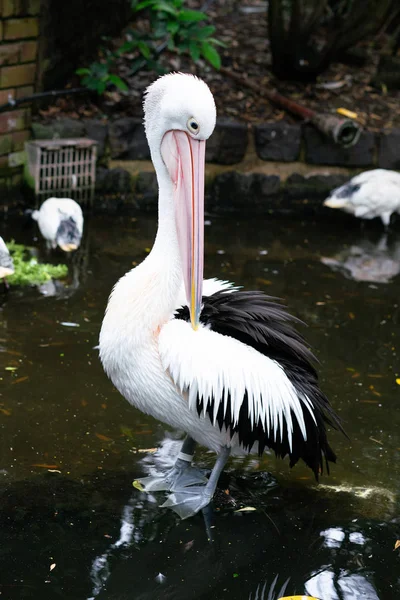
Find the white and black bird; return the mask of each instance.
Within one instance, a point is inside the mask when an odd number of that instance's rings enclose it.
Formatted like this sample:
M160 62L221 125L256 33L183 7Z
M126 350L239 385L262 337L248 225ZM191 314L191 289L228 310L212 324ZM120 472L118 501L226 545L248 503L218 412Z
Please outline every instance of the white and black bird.
M54 198L56 197L45 200L39 210L34 210L31 214L32 218L37 221L41 234L45 238L48 248L55 249L58 245L64 252L69 252L77 250L80 245L82 237L84 220L82 210L77 202L69 198Z
M301 457L317 476L336 457L327 440L326 425L341 429L339 420L319 386L311 352L300 335L291 326L297 320L262 292L240 291L231 284L213 279L203 281L204 184L205 146L215 127L216 111L213 97L205 82L191 75L171 74L160 78L148 88L144 103L146 133L159 185L159 217L158 230L152 250L146 259L119 280L111 293L100 333L100 357L106 372L122 395L134 406L161 421L186 432L187 436L172 470L140 480L146 490L168 490L172 492L164 505L172 507L182 518L191 516L209 503L214 493L218 479L230 454L261 453L268 447L281 457L289 456L292 467ZM218 457L208 481L191 464L196 442L214 451Z
M2 237L0 235L0 279L3 279L5 288L6 291L9 286L6 278L14 273L14 265L13 260L7 247Z
M396 212L400 214L400 173L391 170L379 169L364 172L354 177L347 183L333 190L330 196L325 200L324 205L330 208L335 208L340 209L359 218L369 220L379 216L380 217L386 229L389 225L392 214Z

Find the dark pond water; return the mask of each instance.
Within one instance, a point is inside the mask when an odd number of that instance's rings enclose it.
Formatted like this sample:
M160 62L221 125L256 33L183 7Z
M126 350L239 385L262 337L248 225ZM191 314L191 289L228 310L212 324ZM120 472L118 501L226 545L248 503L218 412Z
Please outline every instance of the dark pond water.
M400 534L398 499L400 484L400 374L398 341L400 324L400 234L382 238L379 228L361 229L356 221L318 223L281 219L213 219L206 229L206 276L229 278L248 288L258 288L284 299L291 311L310 324L306 333L320 360L321 383L342 418L351 441L333 431L330 436L340 461L317 487L309 471L300 465L291 471L286 462L268 456L230 462L209 518L214 543L208 541L202 514L183 522L173 513L159 507L165 495L144 495L132 487L132 480L148 472L154 462L171 460L181 436L133 409L121 398L104 375L95 349L106 300L113 283L133 264L142 260L151 246L157 223L153 217L93 219L87 225L85 242L80 254L71 260L72 283L69 289L47 290L47 297L34 290L11 290L0 307L0 447L0 592L1 598L129 600L185 599L276 600L279 596L308 593L324 600L389 600L400 596L399 550L393 551ZM2 224L2 236L42 247L34 238L35 231L12 221ZM205 468L213 465L213 455L201 450L196 458ZM224 490L229 490L237 505L230 504ZM256 509L237 513L242 506Z

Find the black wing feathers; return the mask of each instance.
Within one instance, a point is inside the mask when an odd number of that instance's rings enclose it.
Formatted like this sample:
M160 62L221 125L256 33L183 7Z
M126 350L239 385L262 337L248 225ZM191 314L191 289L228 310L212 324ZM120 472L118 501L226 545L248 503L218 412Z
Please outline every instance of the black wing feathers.
M222 291L203 298L203 307L200 318L201 323L210 327L213 331L236 339L279 363L296 390L300 398L306 396L313 405L313 418L304 402L302 402L304 419L307 433L307 440L304 439L296 418L293 413L292 451L290 449L287 430L284 426L282 434L278 431L276 440L271 432L266 432L261 420L255 425L249 417L247 395L245 395L240 411L238 424L234 426L231 413L230 398L225 413L222 405L217 412L217 421L220 428L225 427L233 434L237 432L241 446L250 450L257 441L259 454L263 452L265 447L272 448L277 456L283 457L289 454L291 467L301 458L312 469L317 479L319 473L323 471L324 461L329 472L328 461L335 462L336 457L327 441L326 424L343 431L342 427L328 400L319 387L317 373L312 363L316 360L303 338L293 327L293 323L301 323L301 321L287 313L284 307L276 303L275 299L256 291L240 291L232 292ZM181 307L174 316L179 319L189 320L189 312L187 307ZM207 406L206 411L212 420L214 412L214 399ZM197 405L199 415L203 410L203 401L198 398Z

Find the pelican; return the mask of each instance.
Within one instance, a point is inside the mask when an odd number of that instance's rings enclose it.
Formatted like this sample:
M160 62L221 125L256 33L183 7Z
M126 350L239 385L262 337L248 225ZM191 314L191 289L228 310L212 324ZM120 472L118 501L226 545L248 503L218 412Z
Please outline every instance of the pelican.
M344 185L333 190L330 196L325 200L324 205L328 207L341 209L357 217L364 219L372 219L376 217L380 217L386 230L389 226L391 217L394 212L400 213L400 174L395 171L380 169L375 169L360 174L354 177Z
M39 210L36 210L31 213L32 218L38 222L39 229L46 242L48 248L55 249L58 245L64 252L69 252L75 250L79 247L81 241L83 230L83 216L81 208L78 203L71 199L67 198L57 198L53 197L44 201Z
M9 286L6 277L14 273L14 265L13 260L7 247L2 237L0 235L0 279L2 278L4 282L5 292Z
M337 459L327 440L326 424L342 429L339 420L318 385L316 373L311 363L313 355L291 324L297 320L262 292L241 291L232 284L214 279L203 281L204 184L205 146L215 127L216 111L213 97L205 82L191 75L173 73L160 78L147 89L144 102L145 128L159 187L159 218L157 235L151 252L141 264L124 275L113 288L101 328L99 344L100 358L106 373L123 396L138 409L187 434L174 466L165 473L157 473L139 481L146 491L166 490L171 492L163 506L170 507L182 518L190 517L209 504L214 494L219 477L230 455L241 455L254 451L261 455L266 447L272 449L278 457L289 455L291 467L302 458L316 476ZM209 480L191 465L196 443L218 453Z

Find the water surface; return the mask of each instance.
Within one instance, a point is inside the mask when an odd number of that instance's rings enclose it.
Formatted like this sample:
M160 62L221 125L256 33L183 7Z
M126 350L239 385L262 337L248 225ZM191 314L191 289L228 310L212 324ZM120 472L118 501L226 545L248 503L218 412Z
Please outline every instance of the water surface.
M96 347L107 296L116 280L147 255L155 234L156 218L92 218L87 224L85 241L79 255L70 258L70 288L47 289L47 297L34 290L12 289L0 306L0 426L1 430L0 499L0 591L3 598L57 599L203 599L258 600L306 592L324 600L390 600L400 593L399 551L392 550L400 534L398 514L400 435L400 369L398 355L400 284L400 235L393 232L385 239L378 228L361 229L357 221L327 223L282 219L212 218L206 229L206 276L218 276L283 299L292 312L309 324L303 330L320 360L321 385L342 418L351 442L334 430L329 435L339 461L317 487L311 472L301 464L290 470L287 463L269 455L230 462L209 518L213 543L209 543L202 514L182 523L173 512L159 508L165 498L164 494L144 495L132 487L133 480L149 471L154 463L172 460L182 436L130 407L103 374ZM35 245L48 260L35 230L12 220L2 224L2 237ZM215 456L201 449L196 458L203 467L211 467ZM255 510L236 512L244 506ZM61 253L50 260L63 260Z

